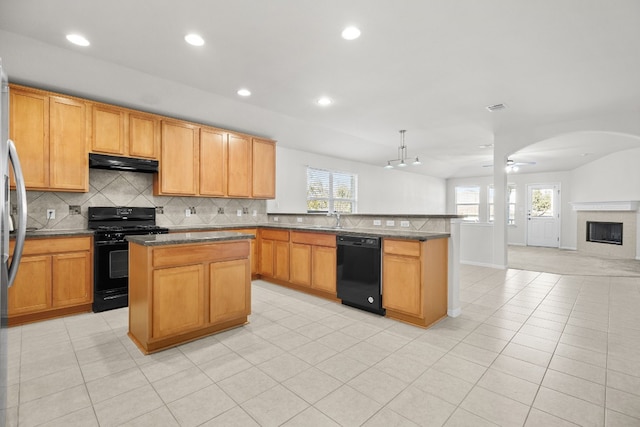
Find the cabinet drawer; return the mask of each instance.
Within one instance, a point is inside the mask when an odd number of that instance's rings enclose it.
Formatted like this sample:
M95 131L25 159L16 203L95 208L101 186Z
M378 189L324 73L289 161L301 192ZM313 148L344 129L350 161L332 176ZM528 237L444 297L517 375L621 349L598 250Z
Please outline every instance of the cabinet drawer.
M260 233L261 238L269 240L284 241L289 241L289 231L283 230L270 230L262 229Z
M243 241L221 242L206 244L190 244L172 245L155 248L153 250L153 266L157 268L162 267L191 265L192 264L220 261L245 258L249 258L250 252L250 245L248 240Z
M383 244L383 250L385 254L394 254L398 255L420 257L420 242L416 241L396 240L384 239Z
M70 238L54 238L32 239L27 239L24 246L23 255L50 254L54 254L66 252L87 251L91 250L92 244L92 237L72 237ZM13 253L15 242L13 239L10 243L10 253Z
M298 232L291 232L291 242L319 246L336 247L336 236L333 234L316 233Z

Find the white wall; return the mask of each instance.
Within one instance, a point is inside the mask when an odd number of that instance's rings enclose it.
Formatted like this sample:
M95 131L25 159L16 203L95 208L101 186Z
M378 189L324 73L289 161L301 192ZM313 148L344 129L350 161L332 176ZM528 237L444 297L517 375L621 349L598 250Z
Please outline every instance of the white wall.
M507 183L516 185L516 209L515 224L507 226L507 243L513 245L526 245L526 237L527 217L526 212L527 186L531 184L554 183L560 184L561 190L561 203L560 248L576 249L576 215L569 202L573 201L572 190L572 178L570 172L541 173L537 174L524 174L520 172L508 175ZM487 223L488 217L487 189L493 182L493 176L485 176L481 177L455 178L447 180L447 212L455 212L455 187L465 185L480 187L480 220L477 224L471 223L465 223L461 228L461 261L468 263L482 265L498 265L488 255L493 247L490 230L493 225ZM480 244L477 240L480 235L484 241Z
M575 169L570 173L573 184L572 193L572 202L588 202L640 200L640 148L614 153Z
M452 213L446 209L446 183L444 179L437 178L401 171L396 169L388 170L382 167L325 156L278 146L276 154L276 199L267 201L267 213L306 213L306 166L350 172L358 174L358 199L357 212L361 214L437 214Z

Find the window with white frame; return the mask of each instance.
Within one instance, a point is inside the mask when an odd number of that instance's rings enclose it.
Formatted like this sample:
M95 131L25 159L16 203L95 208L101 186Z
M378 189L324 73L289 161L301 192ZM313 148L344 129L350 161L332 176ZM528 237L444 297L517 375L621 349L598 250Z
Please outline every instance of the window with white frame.
M516 184L508 184L507 200L508 210L508 219L507 223L511 225L515 224L516 200ZM489 218L489 222L494 222L494 188L492 184L488 188L488 202Z
M311 213L320 212L329 212L352 213L356 213L357 191L357 175L352 173L329 170L307 167L307 212Z
M456 214L464 216L463 220L472 221L479 221L480 191L480 186L457 186L455 189L455 196Z

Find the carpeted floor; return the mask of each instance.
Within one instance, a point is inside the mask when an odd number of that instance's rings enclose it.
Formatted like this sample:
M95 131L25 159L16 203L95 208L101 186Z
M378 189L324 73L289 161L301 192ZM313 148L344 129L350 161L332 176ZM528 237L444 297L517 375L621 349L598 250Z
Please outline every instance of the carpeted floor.
M598 276L617 276L640 277L640 260L629 260L603 257L581 254L575 251L550 248L525 246L509 246L508 253L508 264L509 268L551 273L569 275Z

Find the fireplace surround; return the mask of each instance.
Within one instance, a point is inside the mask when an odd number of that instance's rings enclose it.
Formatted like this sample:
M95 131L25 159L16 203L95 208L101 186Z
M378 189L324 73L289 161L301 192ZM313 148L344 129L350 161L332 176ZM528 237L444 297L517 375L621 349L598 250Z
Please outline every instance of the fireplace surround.
M639 204L636 200L628 202L595 202L571 203L574 211L577 211L577 251L583 253L625 259L639 259L640 254L638 234L639 213L638 208Z

